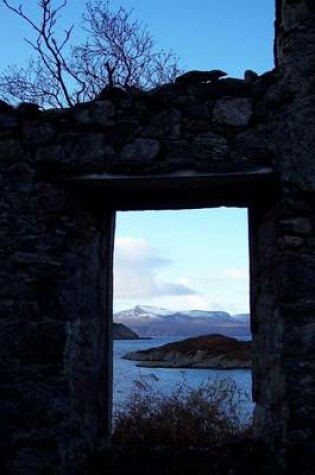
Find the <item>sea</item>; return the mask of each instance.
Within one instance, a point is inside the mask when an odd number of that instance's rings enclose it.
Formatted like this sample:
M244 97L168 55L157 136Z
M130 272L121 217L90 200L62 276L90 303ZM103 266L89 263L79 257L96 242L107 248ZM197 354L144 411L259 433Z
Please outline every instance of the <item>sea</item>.
M207 369L142 368L138 366L136 361L122 359L122 356L129 352L160 346L167 343L181 340L188 337L154 337L151 339L127 340L114 340L114 368L113 391L113 409L114 411L128 404L128 400L137 386L145 387L147 391L152 391L167 395L173 392L177 385L185 384L185 387L196 388L202 384L220 379L228 378L233 380L241 394L243 418L249 422L252 417L254 405L251 398L252 380L252 373L250 369L217 370ZM238 337L239 339L248 340L248 337Z

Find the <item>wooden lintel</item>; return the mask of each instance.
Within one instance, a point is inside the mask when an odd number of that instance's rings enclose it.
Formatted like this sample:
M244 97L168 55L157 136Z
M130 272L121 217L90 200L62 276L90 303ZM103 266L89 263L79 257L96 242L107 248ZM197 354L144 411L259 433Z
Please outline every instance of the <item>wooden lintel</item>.
M270 168L265 167L247 171L220 173L197 173L189 170L174 173L145 176L137 175L117 175L105 173L101 174L90 174L67 178L66 182L78 191L83 190L88 196L97 198L115 209L148 209L210 207L215 206L248 206L255 201L275 194L278 187L277 181L274 171Z

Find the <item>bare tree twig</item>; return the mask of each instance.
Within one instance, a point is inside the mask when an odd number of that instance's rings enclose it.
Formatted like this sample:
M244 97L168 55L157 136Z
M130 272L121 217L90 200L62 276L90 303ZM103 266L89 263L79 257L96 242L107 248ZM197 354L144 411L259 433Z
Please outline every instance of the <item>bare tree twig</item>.
M43 107L71 107L76 103L92 99L106 86L118 86L122 87L135 86L145 88L154 87L162 82L172 82L180 70L177 57L171 52L156 51L154 40L142 23L132 18L133 12L120 7L116 10L111 9L110 0L88 0L85 13L82 15L84 31L88 39L80 45L71 46L70 42L73 31L73 24L61 33L58 25L60 14L67 5L69 0L38 0L40 19L37 23L26 12L22 4L14 5L13 1L0 0L4 6L28 24L36 35L35 39L24 39L35 53L35 60L31 57L26 68L8 68L0 77L0 92L4 98L16 101L22 99L36 102Z

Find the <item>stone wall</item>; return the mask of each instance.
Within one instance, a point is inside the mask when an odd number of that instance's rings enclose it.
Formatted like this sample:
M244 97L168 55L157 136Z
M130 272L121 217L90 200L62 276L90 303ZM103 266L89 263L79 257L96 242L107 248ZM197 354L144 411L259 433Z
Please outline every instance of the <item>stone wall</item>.
M2 473L47 473L48 468L62 466L67 474L75 459L77 464L95 449L95 440L102 445L108 432L106 374L111 371L105 356L111 352L111 340L107 339L109 323L105 318L106 310L111 293L111 249L108 245L108 239L112 234L111 214L108 210L89 205L81 196L68 192L64 186L44 179L38 167L35 155L36 142L42 140L41 126L31 113L14 112L1 108L0 152L1 162L1 288L1 338L0 353L2 380L1 393L1 453Z
M115 209L130 209L229 206L249 207L251 270L251 306L254 347L253 390L256 403L254 426L256 436L266 442L274 456L272 462L280 475L296 462L307 474L307 462L313 457L315 440L315 378L314 347L315 343L314 170L314 96L315 28L312 1L277 1L276 43L277 69L259 76L247 70L243 80L193 72L151 91L106 88L96 100L70 109L40 111L35 105L23 104L14 108L0 101L0 178L2 193L0 205L1 267L0 331L1 387L0 406L3 416L1 436L1 470L10 474L76 473L91 456L106 446L110 429L112 370L111 342L112 262Z
M199 82L198 77L174 84L167 84L149 92L133 89L125 91L116 88L104 90L96 101L78 105L70 110L50 110L41 112L23 105L19 111L6 110L6 122L19 121L19 133L25 147L32 147L38 169L60 177L92 173L103 173L141 175L168 173L184 169L190 169L201 173L241 171L255 171L270 164L273 156L269 149L268 124L269 113L266 96L269 85L276 83L276 73L270 72L260 77L244 80L228 78L206 83ZM9 140L8 145L16 146Z
M315 339L315 255L314 251L315 207L315 140L315 98L314 94L315 72L315 4L310 0L278 0L278 16L276 26L276 50L278 70L280 74L278 88L292 98L288 104L276 111L270 122L275 148L275 165L280 179L283 196L276 228L278 247L274 262L275 268L273 288L275 289L274 321L279 335L278 340L279 367L278 374L270 383L276 387L282 384L281 413L283 424L280 438L285 449L285 456L287 467L297 467L300 472L307 473L307 465L314 466L315 441L315 361L314 357ZM264 333L270 336L270 329L266 327Z

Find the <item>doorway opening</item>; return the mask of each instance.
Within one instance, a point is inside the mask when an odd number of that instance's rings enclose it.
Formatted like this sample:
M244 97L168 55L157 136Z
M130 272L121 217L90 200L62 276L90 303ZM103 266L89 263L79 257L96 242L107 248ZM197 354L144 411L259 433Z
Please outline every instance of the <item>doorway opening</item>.
M219 385L228 380L233 386L224 386L225 390L234 388L242 400L242 416L247 422L251 419L253 408L251 397L252 383L250 365L236 360L228 367L227 361L210 368L203 351L204 347L197 348L190 364L187 360L180 363L177 352L182 352L176 345L189 339L191 345L207 345L205 338L209 335L220 335L240 341L251 341L249 306L249 265L247 208L221 208L160 211L118 212L116 216L116 228L114 252L114 300L113 407L115 428L115 412L123 409L143 391L146 402L151 393L168 396L185 387L196 389L209 382ZM158 348L166 344L175 344L164 362L153 360L152 348ZM231 353L226 355L227 360L232 360ZM143 354L147 349L148 353L145 361Z

